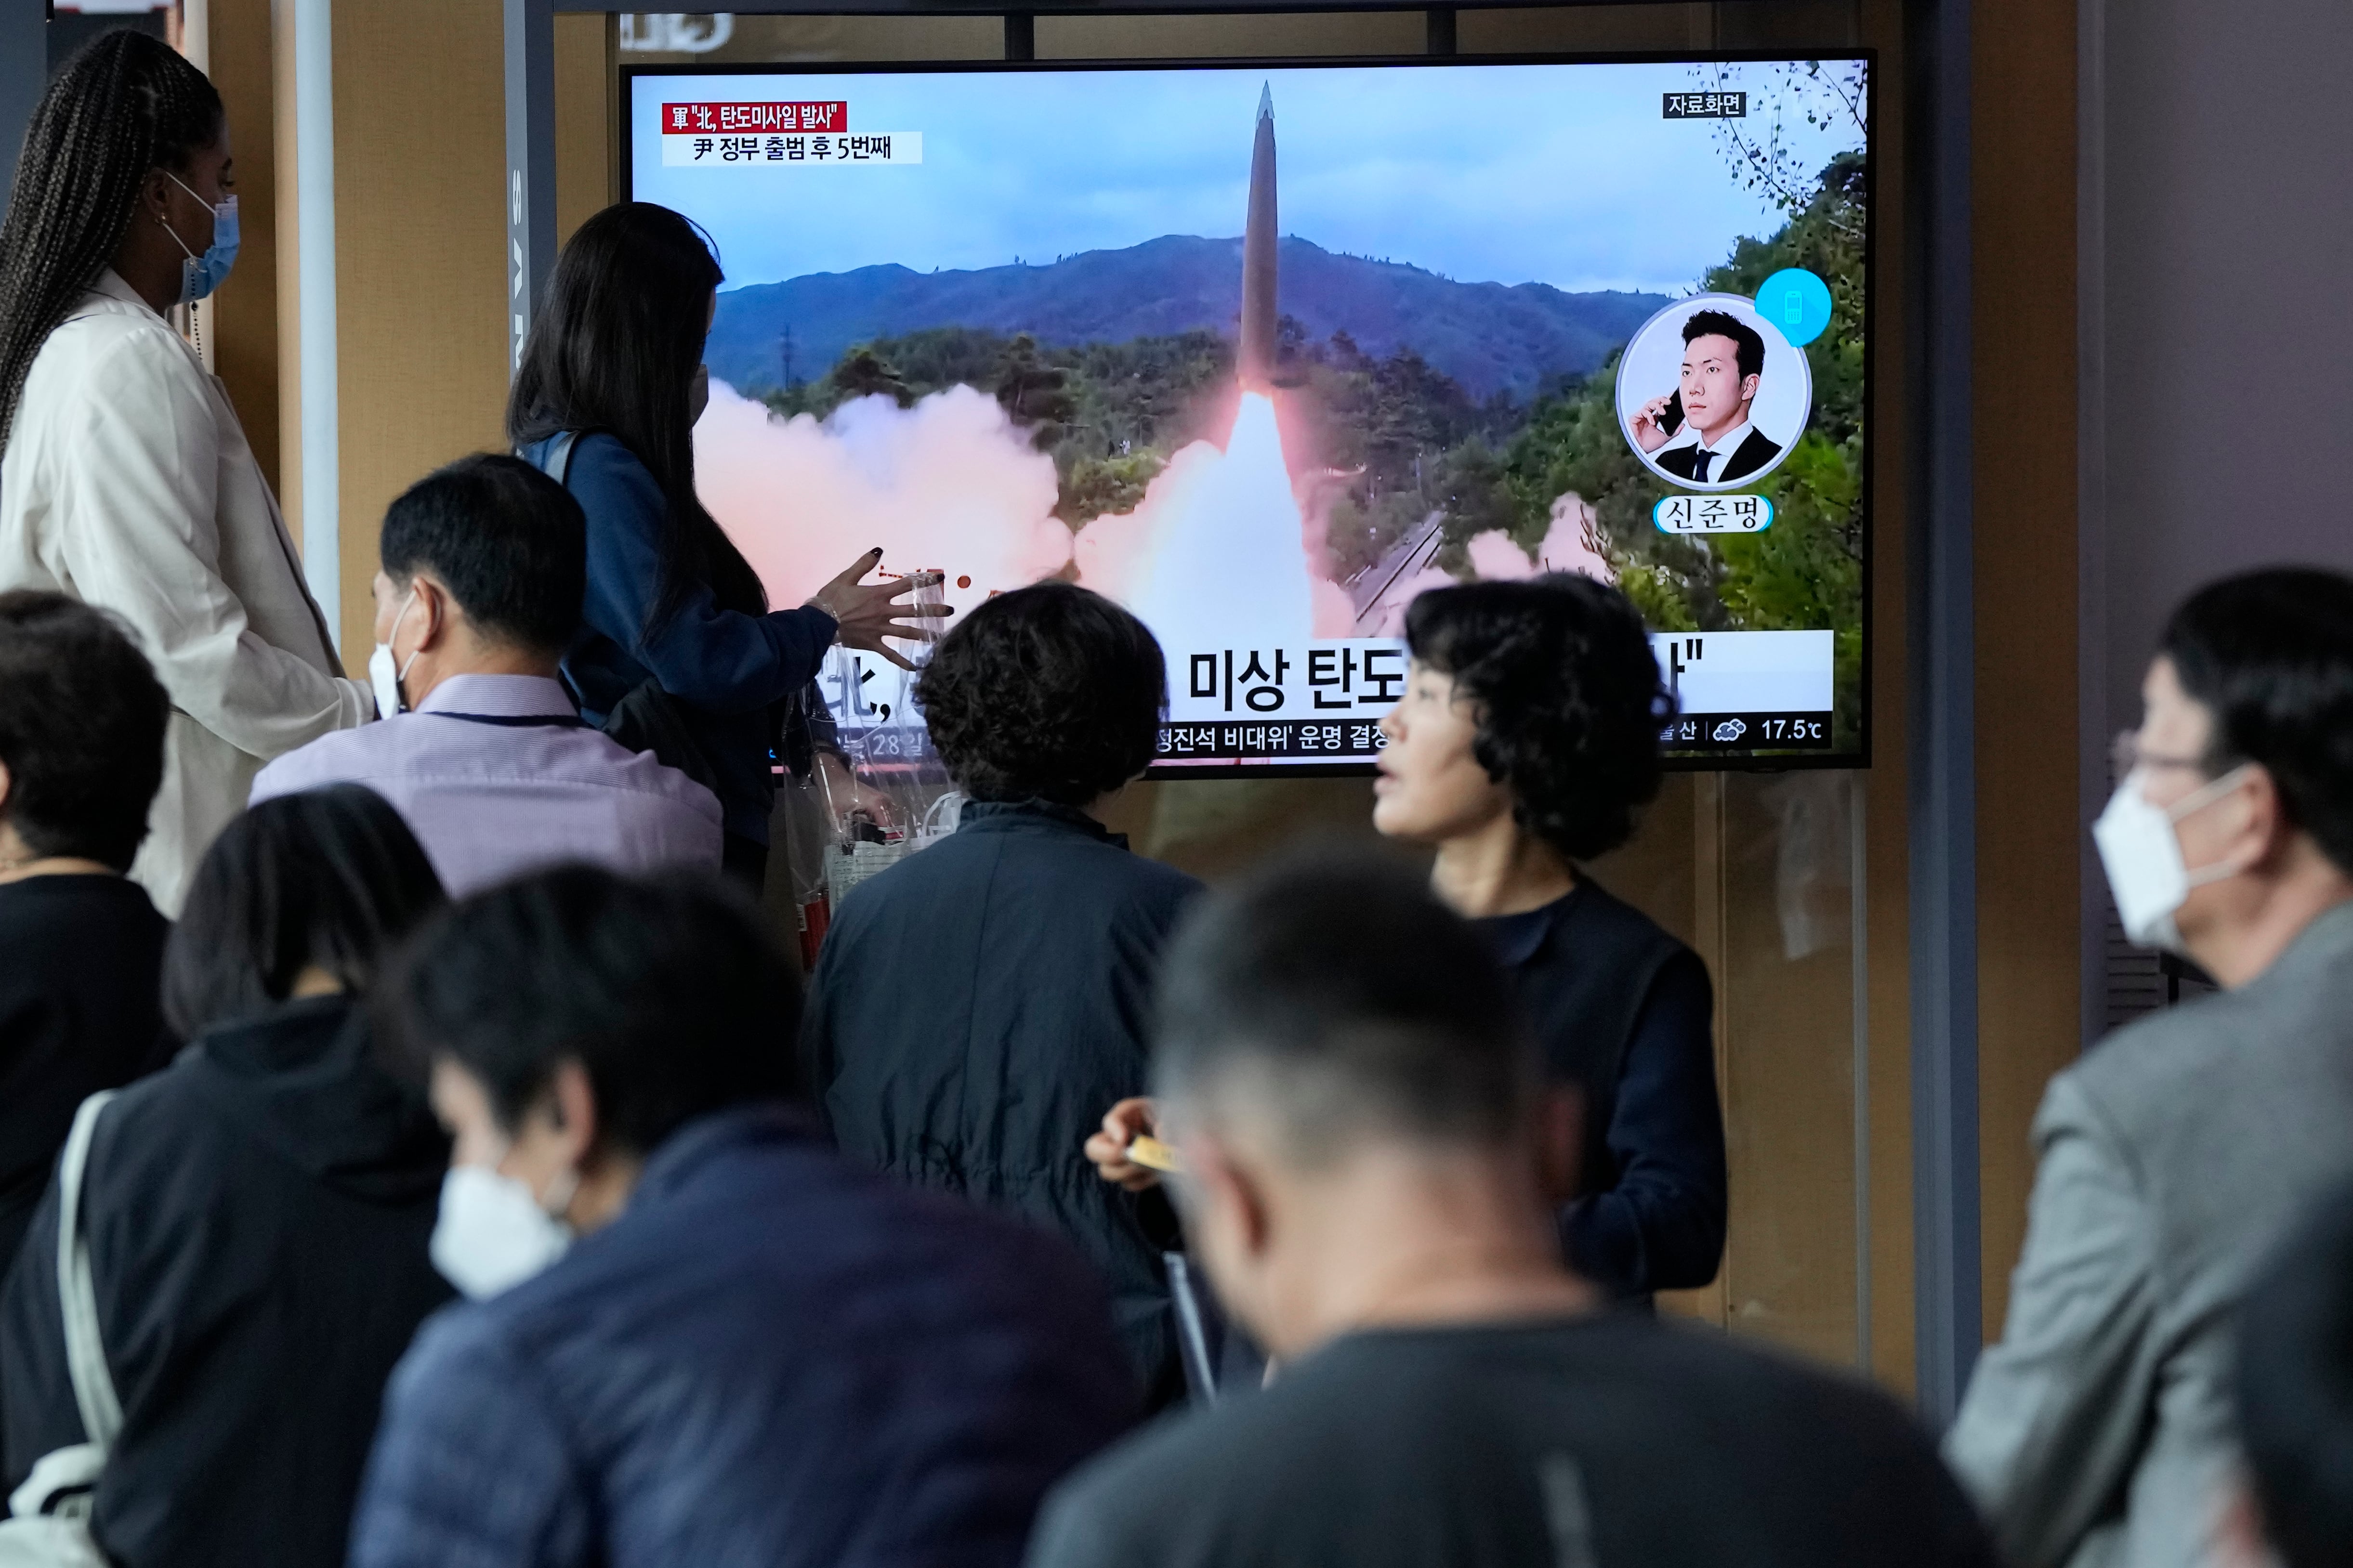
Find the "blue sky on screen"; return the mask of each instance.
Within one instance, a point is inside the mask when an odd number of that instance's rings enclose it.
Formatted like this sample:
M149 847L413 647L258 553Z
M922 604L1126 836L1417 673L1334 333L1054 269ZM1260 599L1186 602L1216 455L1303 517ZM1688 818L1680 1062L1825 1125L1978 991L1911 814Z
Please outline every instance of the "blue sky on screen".
M1261 83L1271 84L1279 144L1281 228L1327 248L1413 264L1464 281L1547 282L1564 289L1689 289L1740 236L1771 233L1779 217L1736 179L1708 121L1662 119L1662 96L1704 86L1688 64L1605 65L638 77L633 85L632 195L686 211L713 234L733 287L892 261L919 270L976 268L1134 245L1164 235L1240 236ZM922 132L924 163L913 167L663 167L656 124L662 101L790 101L846 100L852 132ZM1851 123L1820 131L1789 115L1783 131L1808 172L1861 141ZM1732 85L1752 90L1750 129L1762 132L1773 67L1734 66Z

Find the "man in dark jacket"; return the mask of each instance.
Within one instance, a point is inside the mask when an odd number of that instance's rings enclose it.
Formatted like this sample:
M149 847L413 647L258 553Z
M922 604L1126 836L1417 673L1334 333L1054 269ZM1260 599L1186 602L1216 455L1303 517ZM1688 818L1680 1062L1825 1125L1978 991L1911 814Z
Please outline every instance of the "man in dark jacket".
M1104 1107L1144 1090L1149 991L1157 952L1198 882L1128 850L1090 811L1144 770L1155 754L1166 699L1165 660L1148 628L1106 598L1063 582L1048 582L987 600L940 643L918 691L934 744L969 800L955 835L860 886L835 916L818 966L801 1041L810 1082L842 1151L912 1182L961 1194L1058 1229L1073 1239L1110 1281L1122 1334L1154 1405L1181 1389L1161 1255L1176 1242L1176 1218L1160 1193L1130 1194L1098 1180L1082 1150Z
M394 993L406 1035L433 1057L434 1100L457 1139L433 1246L435 1259L476 1300L430 1321L394 1378L353 1532L353 1568L755 1563L833 1568L912 1563L996 1568L1016 1563L1043 1490L1124 1426L1134 1405L1099 1285L1060 1243L850 1168L780 1094L788 1087L795 983L746 907L705 882L637 882L572 868L480 894L421 939Z

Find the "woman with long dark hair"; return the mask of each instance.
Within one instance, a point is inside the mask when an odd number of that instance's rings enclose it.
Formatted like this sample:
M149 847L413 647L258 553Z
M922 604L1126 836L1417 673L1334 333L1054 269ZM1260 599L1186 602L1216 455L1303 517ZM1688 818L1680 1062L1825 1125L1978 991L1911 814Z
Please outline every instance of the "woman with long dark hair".
M76 1228L89 1248L100 1342L121 1416L95 1489L91 1531L110 1561L201 1568L305 1568L343 1561L353 1504L385 1384L419 1323L451 1293L427 1259L448 1150L421 1087L381 1068L364 1001L391 945L444 901L427 858L397 814L372 792L351 785L267 801L230 824L200 865L164 961L165 1017L190 1044L167 1069L137 1082L96 1110ZM13 1489L42 1458L86 1438L65 1338L58 1268L61 1194L52 1184L0 1302L0 1471Z
M0 586L60 593L115 613L134 635L172 700L164 777L133 872L166 915L177 912L188 874L213 837L241 807L261 764L327 731L364 722L375 710L366 684L346 680L279 510L225 392L164 315L208 295L227 274L237 243L230 143L221 100L205 76L159 40L126 30L100 37L68 63L45 94L27 132L0 239Z
M932 631L902 616L945 614L897 603L916 581L860 584L881 562L881 549L869 550L803 606L771 612L760 579L695 495L692 431L707 392L701 360L723 275L706 238L685 216L654 204L619 203L584 222L560 256L510 395L508 434L521 453L565 483L587 515L588 583L582 633L564 662L564 674L589 722L604 724L640 689L654 689L674 705L724 810L728 867L756 884L765 865L775 752L787 707L806 696L826 650L837 641L913 666L883 638L930 641Z

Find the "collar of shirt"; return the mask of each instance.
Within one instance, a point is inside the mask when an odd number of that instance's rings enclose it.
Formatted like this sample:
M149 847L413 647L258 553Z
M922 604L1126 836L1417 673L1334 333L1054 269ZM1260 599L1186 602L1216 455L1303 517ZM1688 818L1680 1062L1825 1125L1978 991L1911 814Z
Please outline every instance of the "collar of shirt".
M501 718L525 717L575 718L577 713L568 694L559 680L543 677L508 675L463 674L448 677L433 689L414 711L418 713L448 712Z
M1072 830L1124 848L1129 847L1127 835L1110 832L1102 823L1078 808L1038 798L1015 802L967 801L960 814L958 831L996 832L1034 830Z
M660 1202L683 1187L712 1157L739 1147L756 1143L816 1144L822 1136L809 1110L787 1101L759 1100L743 1103L699 1116L672 1131L646 1160L629 1201L632 1207Z
M1585 885L1581 880L1566 895L1533 910L1481 919L1477 923L1489 938L1495 958L1504 968L1515 970L1529 963L1540 950L1555 924L1582 891Z
M1736 451L1753 427L1749 420L1744 419L1713 445L1708 444L1694 432L1693 445L1716 457L1722 457Z
M89 292L132 306L148 315L161 321L150 304L110 266L102 269L95 280L89 285Z

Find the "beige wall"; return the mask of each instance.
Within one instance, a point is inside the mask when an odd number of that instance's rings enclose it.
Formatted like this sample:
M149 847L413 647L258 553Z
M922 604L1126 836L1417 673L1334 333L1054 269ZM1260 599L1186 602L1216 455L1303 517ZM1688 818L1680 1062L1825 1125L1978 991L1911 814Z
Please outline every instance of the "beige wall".
M339 0L333 11L337 310L339 361L343 645L348 652L371 646L376 533L385 507L401 489L434 467L471 451L501 446L505 387L502 30L496 0Z

